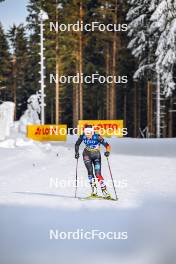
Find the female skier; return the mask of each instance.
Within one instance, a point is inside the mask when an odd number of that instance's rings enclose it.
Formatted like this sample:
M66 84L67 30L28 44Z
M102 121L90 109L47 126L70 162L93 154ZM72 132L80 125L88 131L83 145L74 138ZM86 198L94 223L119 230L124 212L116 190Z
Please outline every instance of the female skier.
M75 158L77 159L80 157L79 152L79 147L82 142L84 142L85 146L85 148L83 152L83 160L88 172L88 176L89 180L92 190L91 196L95 197L98 196L97 193L97 187L95 179L95 177L97 178L101 188L103 195L104 198L109 199L111 198L110 194L108 193L107 188L104 182L104 178L102 177L101 170L101 160L100 145L103 145L106 149L105 153L103 154L107 157L109 157L110 153L110 146L99 134L95 133L94 129L91 125L87 125L84 129L84 133L79 137L75 145ZM95 172L95 176L94 175L94 170Z

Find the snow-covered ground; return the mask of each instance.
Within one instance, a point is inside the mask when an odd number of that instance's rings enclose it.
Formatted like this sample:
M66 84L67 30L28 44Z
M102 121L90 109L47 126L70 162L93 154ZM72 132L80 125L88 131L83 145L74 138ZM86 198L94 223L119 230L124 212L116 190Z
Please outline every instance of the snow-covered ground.
M101 200L82 201L74 198L74 186L76 162L74 158L74 147L75 137L70 136L67 143L35 143L31 141L24 142L22 138L16 140L10 139L0 143L0 264L46 264L55 263L68 264L72 263L83 264L91 263L102 264L108 263L113 264L175 264L176 255L175 251L176 237L175 219L176 215L176 139L108 139L112 146L112 154L110 158L110 162L119 198L118 202ZM110 231L117 232L127 232L128 240L80 240L50 240L50 230L66 231L75 232L78 228L84 232L94 230L99 230L106 233ZM78 174L79 181L78 196L83 197L89 195L90 189L87 180L87 172L80 158ZM106 160L103 156L102 170L110 191L113 195L113 190Z

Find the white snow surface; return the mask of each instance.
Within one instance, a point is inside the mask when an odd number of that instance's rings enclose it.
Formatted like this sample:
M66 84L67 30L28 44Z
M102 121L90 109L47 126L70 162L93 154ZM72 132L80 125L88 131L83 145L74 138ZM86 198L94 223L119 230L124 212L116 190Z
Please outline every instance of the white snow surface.
M176 139L107 139L113 148L109 159L119 198L118 202L101 200L82 201L74 198L74 187L76 162L74 158L74 144L77 138L71 135L66 143L39 143L19 138L15 140L10 139L0 143L0 250L0 264L41 264L57 263L66 264L75 263L79 264L83 263L87 264L91 262L98 264L108 263L113 264L119 263L124 264L175 264L176 255L175 251L176 237L175 219L176 215ZM103 232L128 232L128 240L49 240L49 230L57 230L61 232L75 231L82 228L84 231L99 230ZM90 192L90 188L87 182L87 173L81 158L79 158L78 175L79 183L77 197L86 197ZM114 195L106 160L102 154L102 173L108 184L109 191ZM60 183L54 187L54 182Z

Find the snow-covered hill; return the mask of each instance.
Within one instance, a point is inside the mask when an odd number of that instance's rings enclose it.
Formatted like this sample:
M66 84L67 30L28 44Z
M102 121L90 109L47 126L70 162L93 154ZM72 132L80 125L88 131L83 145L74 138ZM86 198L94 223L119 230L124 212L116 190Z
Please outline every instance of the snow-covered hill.
M151 140L133 139L108 139L113 148L110 160L119 198L118 202L97 200L83 201L74 198L75 170L76 162L74 158L74 143L76 138L70 136L67 143L61 143L43 144L21 139L16 140L12 139L0 143L0 239L1 243L0 252L0 264L18 264L81 263L87 264L91 262L98 264L110 263L115 264L119 263L124 264L175 264L176 253L174 249L176 242L175 220L176 194L175 190L176 182L176 139ZM78 229L89 231L96 229L105 232L128 232L128 240L49 240L50 230L69 231L74 231ZM90 189L87 180L87 173L80 158L78 176L79 180L78 197L88 196ZM103 156L103 174L107 182L109 190L113 195L113 190L106 161Z

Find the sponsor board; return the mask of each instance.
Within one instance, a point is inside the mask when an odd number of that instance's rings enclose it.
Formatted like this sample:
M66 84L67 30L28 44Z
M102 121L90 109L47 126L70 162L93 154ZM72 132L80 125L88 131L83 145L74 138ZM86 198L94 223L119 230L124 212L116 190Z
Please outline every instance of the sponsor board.
M113 136L122 137L127 134L127 129L123 128L123 120L79 120L78 126L79 130L79 134L82 134L84 130L85 125L90 125L94 126L94 131L98 133L105 137L109 137Z
M67 139L67 125L28 125L27 128L27 137L34 140L39 141L66 141Z

